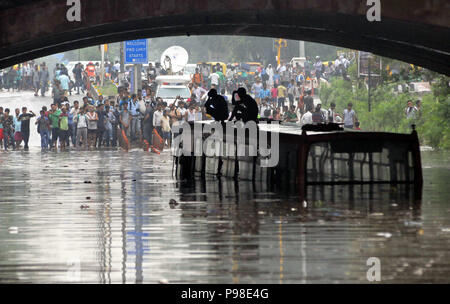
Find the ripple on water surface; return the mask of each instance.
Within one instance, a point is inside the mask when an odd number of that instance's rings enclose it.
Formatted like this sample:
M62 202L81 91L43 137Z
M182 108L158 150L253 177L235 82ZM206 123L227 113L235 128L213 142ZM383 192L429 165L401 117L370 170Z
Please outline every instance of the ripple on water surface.
M188 183L175 180L172 176L172 162L169 154L154 155L139 151L105 151L57 153L19 152L0 153L0 282L73 282L128 283L141 282L156 283L161 280L177 283L322 283L334 282L366 283L367 262L368 257L378 257L382 265L382 282L450 282L450 208L446 182L450 176L448 168L436 166L433 158L424 161L425 182L422 201L415 199L411 188L385 186L309 187L306 200L299 198L293 191L270 189L266 185L211 178Z

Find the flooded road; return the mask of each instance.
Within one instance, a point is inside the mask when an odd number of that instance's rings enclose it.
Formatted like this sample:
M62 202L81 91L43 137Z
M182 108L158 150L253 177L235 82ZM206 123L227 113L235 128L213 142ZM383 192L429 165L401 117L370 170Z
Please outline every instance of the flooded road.
M309 187L306 200L288 192L269 189L264 185L241 181L236 185L232 179L210 178L190 184L177 181L172 176L172 163L169 151L158 155L140 151L80 151L40 153L39 139L35 134L30 151L0 152L0 283L157 283L162 281L173 283L367 283L367 259L374 256L381 260L381 283L450 283L450 192L447 184L450 177L449 153L423 152L424 187L422 200L416 200L411 189L387 186L341 186Z

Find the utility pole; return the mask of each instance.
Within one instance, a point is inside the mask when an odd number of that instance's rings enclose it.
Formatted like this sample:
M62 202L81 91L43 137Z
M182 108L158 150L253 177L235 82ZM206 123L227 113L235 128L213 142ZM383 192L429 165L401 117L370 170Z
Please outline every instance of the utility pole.
M104 85L104 76L105 72L104 65L105 49L105 45L101 45L101 87L105 86Z
M142 76L141 72L142 68L142 64L134 64L133 67L133 75L131 83L132 87L132 93L137 94L139 89L142 89Z
M119 86L123 86L124 84L124 74L125 70L124 63L124 42L120 42L120 63L119 80Z
M371 53L368 57L368 111L371 112L371 60L372 56Z
M299 51L300 55L299 53L300 57L299 55L300 58L305 58L305 42L303 41L299 41Z

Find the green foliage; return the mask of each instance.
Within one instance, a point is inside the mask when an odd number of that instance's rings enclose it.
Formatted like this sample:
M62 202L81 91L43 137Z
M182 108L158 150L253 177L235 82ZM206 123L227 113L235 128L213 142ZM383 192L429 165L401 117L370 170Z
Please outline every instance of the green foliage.
M399 83L385 84L381 85L371 92L371 112L368 111L368 92L365 86L356 81L352 82L340 79L332 79L330 86L323 86L320 92L320 98L322 101L323 107L328 108L331 102L335 102L338 112L342 112L347 106L349 102L353 103L353 107L361 124L361 128L366 131L377 131L403 133L407 133L411 132L410 124L416 124L420 140L422 144L429 145L434 148L450 150L450 89L448 85L450 78L440 75L433 87L433 92L422 96L422 105L417 119L407 119L404 112L408 100L416 100L420 98L409 93L397 94L393 93L393 87Z
M433 94L428 95L423 98L422 103L423 112L418 121L418 132L421 133L426 143L433 147L446 150L450 150L450 89L449 84L450 78L442 75L440 75L434 85L433 83Z
M106 79L103 87L100 87L99 85L98 89L99 93L104 96L106 97L109 96L115 96L117 93L117 88L111 81L107 80Z

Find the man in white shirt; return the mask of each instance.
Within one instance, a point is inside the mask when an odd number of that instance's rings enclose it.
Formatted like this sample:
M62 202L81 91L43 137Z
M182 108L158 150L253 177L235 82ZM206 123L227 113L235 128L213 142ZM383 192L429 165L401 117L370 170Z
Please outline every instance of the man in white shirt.
M23 66L23 67L24 85L26 89L27 89L31 87L31 69L30 67L26 62Z
M201 98L203 98L207 92L207 91L200 86L196 83L195 82L193 93L195 94L196 98L196 102L200 102L201 100Z
M233 78L234 72L234 68L230 67L232 68L228 68L226 74L226 76L227 80L231 80Z
M220 77L217 73L213 72L215 73L212 73L209 77L211 81L211 85L214 85L216 89L219 87L219 81Z
M301 121L301 123L302 125L311 124L313 123L312 116L312 111L313 109L309 106L308 108L307 106L306 113L302 116Z
M186 105L184 102L180 102L179 105L178 110L182 117L184 118L186 115L187 110Z
M339 115L336 111L335 107L336 107L335 103L331 103L330 106L330 107L326 114L327 120L327 122L332 123L336 123L337 121L336 117L337 119L339 116Z
M187 112L187 114L186 118L188 122L192 122L196 121L196 116L197 112L193 106L191 106Z
M263 88L263 85L260 78L259 77L255 80L257 81L252 85L251 90L252 94L253 94L256 101L259 105L261 102L260 92Z
M278 72L280 75L284 72L286 71L286 67L283 62L282 64L281 62L280 66L277 67Z
M262 104L260 108L260 112L259 114L261 118L269 118L265 115L265 111L271 108L268 106L266 101L264 100L263 99Z
M358 121L355 111L352 108L352 103L348 103L348 108L343 111L343 115L344 125L345 128L353 129L354 125L355 122Z
M156 129L160 135L162 134L161 121L161 119L163 115L162 109L162 105L160 104L158 104L154 113L153 118L153 127L156 128Z

